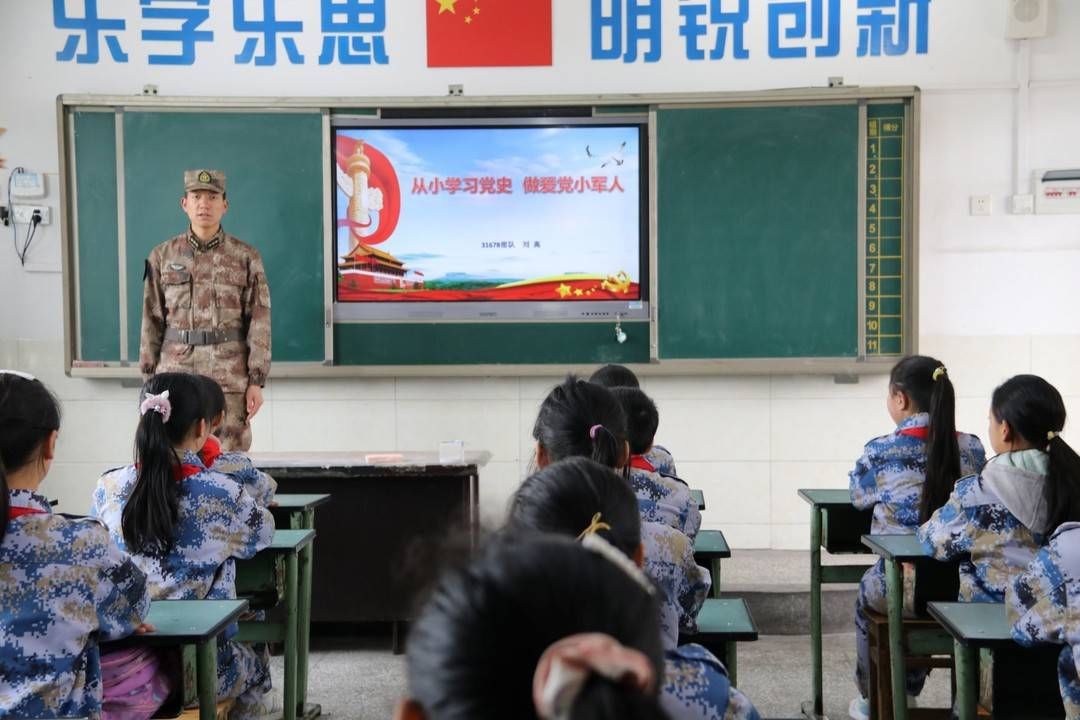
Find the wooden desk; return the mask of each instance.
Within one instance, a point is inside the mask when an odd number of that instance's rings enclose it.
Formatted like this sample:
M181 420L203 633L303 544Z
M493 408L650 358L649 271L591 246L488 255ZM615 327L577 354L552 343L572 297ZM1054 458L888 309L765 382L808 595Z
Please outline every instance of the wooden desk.
M696 563L709 567L712 582L711 589L711 597L720 598L721 560L731 557L731 551L721 530L700 530L694 541L694 557Z
M476 533L478 517L478 470L491 458L488 452L466 452L465 464L441 465L435 452L378 453L396 456L392 462L368 462L369 452L342 453L264 453L252 455L254 465L274 477L281 493L330 493L334 501L320 507L320 562L312 578L312 620L316 622L354 623L384 621L397 624L413 616L419 589L436 573L437 552L449 534L462 530Z
M155 627L154 632L140 635L135 635L102 645L109 648L137 646L171 646L196 645L196 669L200 720L215 720L217 696L217 637L247 609L247 600L234 600L156 600L151 602L149 613L145 621Z
M797 494L811 505L810 524L810 544L811 584L810 593L812 676L812 701L803 704L802 711L808 717L819 718L824 716L823 709L821 599L821 585L828 583L858 583L870 565L852 565L822 566L821 561L821 548L825 547L831 554L864 554L869 551L861 544L860 537L869 532L872 519L872 511L859 511L851 503L849 491L842 489L800 489Z
M706 600L697 617L698 632L693 634L679 634L679 644L698 643L704 646L716 655L725 663L733 686L737 686L737 642L754 641L758 640L758 630L744 599L710 599Z
M930 602L927 611L955 638L957 709L960 720L977 720L980 649L987 649L994 657L993 692L994 717L1065 717L1057 684L1056 663L1061 645L1047 645L1025 648L1013 642L1005 607L1003 603ZM1008 687L1008 696L998 691Z
M705 503L703 491L699 489L690 489L691 497L697 502L698 510L704 510L706 506Z
M298 640L297 713L307 720L321 715L321 706L317 704L307 705L307 693L309 669L312 586L314 543L309 543L300 552L300 582L298 602ZM270 508L278 528L299 529L315 529L315 509L331 500L330 494L276 494L274 498L275 506Z
M951 600L957 598L959 582L959 567L957 562L940 562L927 554L921 543L913 533L908 534L864 535L861 543L884 559L889 627L889 650L894 720L906 720L908 713L906 690L906 665L904 657L903 610L904 593L902 563L915 564L915 615L923 615L927 600ZM949 640L939 632L925 630L909 636L908 642L918 647L921 654L948 654L951 649Z
M283 557L285 562L285 576L284 591L285 619L283 624L265 620L248 620L240 623L240 630L235 639L244 642L284 642L284 664L283 695L284 720L296 720L298 709L298 676L299 662L298 643L300 578L299 571L301 550L311 544L315 537L315 530L275 530L271 544L250 560L237 560L237 592L242 592L247 587L257 587L266 583L274 583L276 558Z

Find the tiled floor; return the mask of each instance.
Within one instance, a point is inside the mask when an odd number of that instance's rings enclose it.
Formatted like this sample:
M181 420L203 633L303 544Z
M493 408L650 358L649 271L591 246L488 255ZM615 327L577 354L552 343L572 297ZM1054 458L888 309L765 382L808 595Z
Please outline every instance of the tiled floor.
M324 717L345 720L384 720L392 716L394 705L405 689L404 656L394 656L389 649L389 636L353 639L317 639L312 658L309 701L322 705ZM763 636L759 641L739 645L740 686L754 702L764 717L797 717L802 702L810 697L809 636ZM852 678L854 663L854 636L850 633L825 636L824 688L826 712L832 720L842 720L847 717L847 706L855 691ZM924 706L947 706L949 697L949 673L938 671L929 681L920 702ZM281 657L274 659L274 679L279 680L282 668Z

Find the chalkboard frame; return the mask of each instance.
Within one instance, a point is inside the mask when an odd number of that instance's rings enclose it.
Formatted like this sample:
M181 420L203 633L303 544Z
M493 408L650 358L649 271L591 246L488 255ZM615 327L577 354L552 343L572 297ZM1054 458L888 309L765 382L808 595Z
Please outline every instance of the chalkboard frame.
M911 264L905 282L904 354L917 351L919 111L918 87L843 87L719 93L674 93L645 95L365 98L272 98L154 97L68 94L57 97L57 120L60 172L65 371L71 376L127 379L138 378L137 363L104 362L80 363L78 341L77 237L74 228L74 142L70 113L95 109L106 112L124 108L165 111L310 111L324 114L324 143L329 143L331 114L368 112L377 116L382 108L466 109L485 107L593 106L597 113L628 108L639 114L644 106L649 114L650 173L656 173L655 114L658 108L806 104L892 101L905 103L908 132L904 139L907 175L904 183L905 247ZM633 325L633 331L649 333L649 361L627 362L637 372L648 375L725 374L824 374L846 377L887 372L895 358L826 358L816 357L675 359L658 357L657 305L664 301L657 285L657 188L655 176L650 181L650 294L653 304L651 322ZM331 289L328 278L324 278L327 312L325 330L325 358L323 362L275 362L272 377L557 375L568 369L587 370L591 361L555 365L539 363L502 363L431 365L334 365ZM331 193L327 187L323 204L329 228ZM591 322L611 324L610 320L577 322L582 324ZM864 261L860 256L860 287ZM323 158L331 156L326 145Z

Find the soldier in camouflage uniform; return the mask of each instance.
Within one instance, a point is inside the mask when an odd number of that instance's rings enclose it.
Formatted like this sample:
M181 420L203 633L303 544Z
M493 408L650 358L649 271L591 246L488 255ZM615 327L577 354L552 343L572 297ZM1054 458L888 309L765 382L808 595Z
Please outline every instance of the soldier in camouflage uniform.
M1059 684L1067 719L1080 720L1080 618L1075 610L1080 606L1080 522L1067 522L1059 526L1023 574L1016 578L1007 596L1013 639L1024 646L1040 643L1066 643L1061 652L1058 663Z
M220 433L226 450L248 450L251 443L250 420L263 404L262 391L270 368L271 354L270 291L259 251L224 232L220 222L227 209L224 174L216 170L188 170L184 176L185 194L180 203L191 223L188 230L155 247L146 262L140 356L140 366L145 379L159 372L190 372L208 375L220 383L226 394L227 416Z

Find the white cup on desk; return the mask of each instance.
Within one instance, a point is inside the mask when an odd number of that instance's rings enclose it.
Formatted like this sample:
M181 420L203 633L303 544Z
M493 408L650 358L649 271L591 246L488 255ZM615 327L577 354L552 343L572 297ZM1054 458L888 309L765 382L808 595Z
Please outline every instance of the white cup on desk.
M464 464L465 458L464 441L460 440L449 440L447 441L440 441L438 447L438 457L440 464Z

